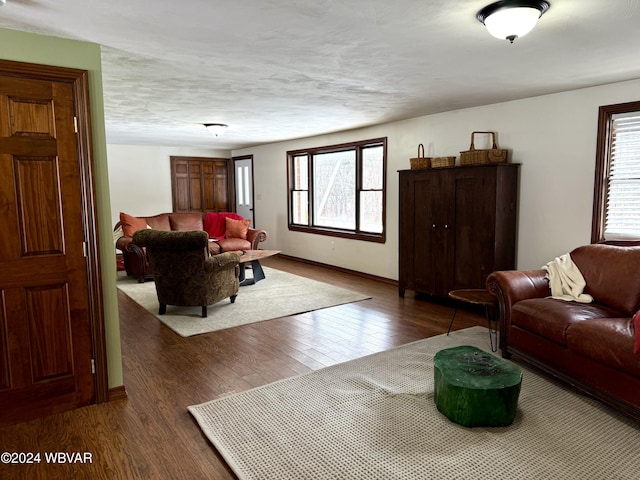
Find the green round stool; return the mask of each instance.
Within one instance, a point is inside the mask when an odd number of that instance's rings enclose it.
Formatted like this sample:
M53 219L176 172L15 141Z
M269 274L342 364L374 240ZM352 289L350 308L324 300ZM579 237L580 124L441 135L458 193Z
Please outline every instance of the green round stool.
M515 417L522 378L522 373L519 367L473 346L460 346L442 350L436 353L434 360L435 402L438 410L454 422L467 427L486 426L490 427L511 425Z

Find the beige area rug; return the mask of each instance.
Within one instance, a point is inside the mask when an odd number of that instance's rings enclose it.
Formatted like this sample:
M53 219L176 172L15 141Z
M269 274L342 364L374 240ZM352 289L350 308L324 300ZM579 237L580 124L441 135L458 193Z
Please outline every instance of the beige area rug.
M428 479L637 479L640 471L640 426L588 397L525 368L517 416L512 426L496 428L466 428L451 422L436 410L433 398L433 355L441 349L461 345L473 345L489 351L488 331L480 326L424 340L188 408L201 428L241 480L347 479L351 480Z
M253 285L241 287L234 304L227 299L208 307L208 318L201 318L201 307L191 307L167 306L166 315L158 315L158 301L153 280L142 283L128 277L121 277L116 284L124 293L153 314L164 324L180 335L186 337L216 331L247 324L301 313L363 300L371 297L327 284L267 267L263 267L266 278Z

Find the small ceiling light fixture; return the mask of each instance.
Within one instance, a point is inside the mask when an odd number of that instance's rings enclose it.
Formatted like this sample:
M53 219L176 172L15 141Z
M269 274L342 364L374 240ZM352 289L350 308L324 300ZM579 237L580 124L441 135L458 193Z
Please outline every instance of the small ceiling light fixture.
M204 124L204 125L209 132L216 136L218 136L224 133L228 125L219 123L213 123L211 124Z
M504 0L490 4L479 11L476 16L479 21L485 25L489 33L493 36L500 39L507 39L512 43L516 38L524 36L532 30L537 23L539 18L550 8L549 2L541 0Z

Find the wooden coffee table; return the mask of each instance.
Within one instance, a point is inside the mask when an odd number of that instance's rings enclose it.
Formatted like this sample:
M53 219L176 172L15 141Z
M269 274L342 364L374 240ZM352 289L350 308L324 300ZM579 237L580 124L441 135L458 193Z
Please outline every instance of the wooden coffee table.
M260 260L280 253L280 251L274 250L245 250L237 253L241 256L239 260L240 266L240 274L239 276L240 286L251 285L265 278L264 272L260 263ZM248 264L250 264L253 272L253 278L246 278L245 271Z
M466 303L483 306L485 310L485 316L487 320L491 349L494 353L498 347L497 328L497 323L495 329L492 328L492 320L497 322L498 314L498 298L485 289L461 289L448 292L449 297L455 300ZM456 309L449 325L447 335L449 335L457 310Z

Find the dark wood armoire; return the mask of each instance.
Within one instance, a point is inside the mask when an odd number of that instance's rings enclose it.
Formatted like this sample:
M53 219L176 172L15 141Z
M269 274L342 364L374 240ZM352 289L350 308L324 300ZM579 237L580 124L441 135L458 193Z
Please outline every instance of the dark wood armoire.
M222 158L190 157L183 157L171 156L172 199L174 212L209 211L229 211L233 210L232 199L233 185L229 166L230 160Z
M402 298L407 289L439 297L446 297L451 289L484 288L487 276L494 270L515 269L516 232L519 164L501 163L399 171L399 293Z

